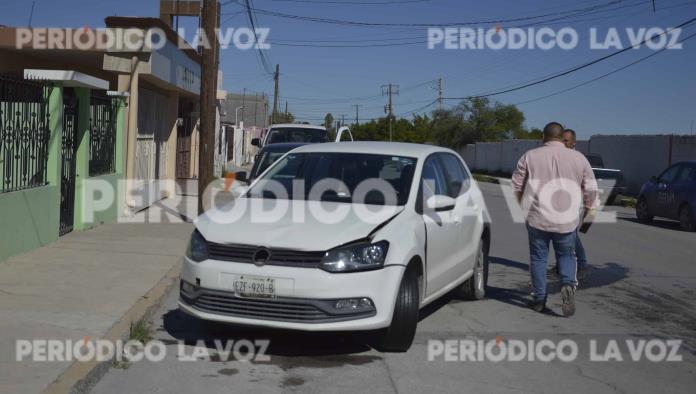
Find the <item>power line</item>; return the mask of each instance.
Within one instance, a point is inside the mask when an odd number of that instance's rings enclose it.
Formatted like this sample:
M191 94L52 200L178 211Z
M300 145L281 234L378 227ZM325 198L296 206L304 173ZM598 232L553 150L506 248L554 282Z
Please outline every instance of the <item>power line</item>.
M354 1L330 1L308 0L273 0L271 1L278 2L308 3L315 4L323 4L346 5L383 5L398 4L417 3L430 2L434 0L400 0L384 1L376 2Z
M667 50L671 46L667 46L648 55L634 61L626 65L587 81L553 93L518 103L513 105L522 105L546 99L578 88L597 81L626 69L634 65L642 62ZM696 36L696 32L678 41L678 43L682 43Z
M282 18L300 20L310 22L341 25L358 26L397 27L448 27L499 24L534 20L548 17L581 13L600 9L624 2L625 0L613 0L608 2L587 7L536 15L510 18L498 18L456 22L434 23L396 23L374 22L344 20L338 19L297 15L262 9L257 8L253 8L253 11L260 14ZM235 3L243 7L250 8L249 0L246 0L244 4L239 1L230 1L225 4Z
M544 83L549 81L572 73L588 67L615 56L640 46L647 42L680 28L685 27L695 22L696 18L691 18L691 19L661 33L657 34L645 39L639 43L622 49L581 65L577 66L565 71L554 74L533 82L523 84L523 85L494 92L485 94L461 97L449 97L444 99L451 100L462 100L474 98L479 98L495 96L523 89Z

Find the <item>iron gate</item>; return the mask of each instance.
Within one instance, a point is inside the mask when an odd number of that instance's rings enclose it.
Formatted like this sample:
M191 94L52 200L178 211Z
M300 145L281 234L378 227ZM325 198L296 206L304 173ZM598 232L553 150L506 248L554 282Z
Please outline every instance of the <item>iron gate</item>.
M65 88L63 96L63 128L61 148L61 188L60 211L60 220L59 235L63 235L69 233L73 228L74 216L76 165L75 161L78 113L78 101L72 88Z

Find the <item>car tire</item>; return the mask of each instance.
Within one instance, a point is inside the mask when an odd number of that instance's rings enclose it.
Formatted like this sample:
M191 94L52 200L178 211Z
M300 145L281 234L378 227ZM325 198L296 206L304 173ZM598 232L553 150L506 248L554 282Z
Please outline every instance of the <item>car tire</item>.
M390 326L379 333L378 343L374 346L379 350L385 352L406 352L410 347L414 338L418 321L419 311L419 294L418 277L414 269L408 269L402 279L397 296L396 302L392 319Z
M464 299L471 300L480 300L485 298L488 276L488 256L482 241L478 252L472 276L460 286L460 294Z
M685 231L692 232L696 231L696 220L694 219L694 215L693 211L689 205L685 204L680 210L679 218L680 224L681 229Z
M639 222L644 223L648 223L652 221L654 217L650 212L647 204L647 200L643 197L642 197L637 201L635 209L636 211L636 216Z

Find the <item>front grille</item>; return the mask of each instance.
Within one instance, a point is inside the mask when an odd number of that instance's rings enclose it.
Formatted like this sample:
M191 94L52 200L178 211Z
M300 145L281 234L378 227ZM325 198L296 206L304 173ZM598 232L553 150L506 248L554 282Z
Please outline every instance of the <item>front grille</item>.
M325 311L320 307L321 301L286 297L270 299L236 297L234 293L223 291L203 289L199 289L194 299L190 298L183 293L180 294L183 301L196 309L209 313L254 319L307 323L316 323L340 321L366 317L375 315L375 310L357 314L333 315Z
M264 264L269 265L287 266L307 268L317 268L325 254L325 251L303 251L287 249L271 248L269 260ZM242 263L253 263L252 257L260 246L233 244L223 244L208 242L209 255L211 259L226 261L232 261Z

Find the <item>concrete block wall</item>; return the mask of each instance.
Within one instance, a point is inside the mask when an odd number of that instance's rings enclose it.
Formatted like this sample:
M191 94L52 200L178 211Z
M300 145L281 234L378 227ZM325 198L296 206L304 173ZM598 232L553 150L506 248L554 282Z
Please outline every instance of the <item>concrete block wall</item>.
M696 136L656 135L595 135L588 141L578 141L576 148L579 152L597 154L601 156L607 168L621 169L624 173L625 179L629 194L637 194L642 184L652 176L658 175L671 164L681 161L690 160L696 160ZM484 142L468 145L459 150L462 156L472 170L491 173L502 172L509 173L513 171L519 158L527 151L541 145L541 141L529 140L506 140L501 142Z

